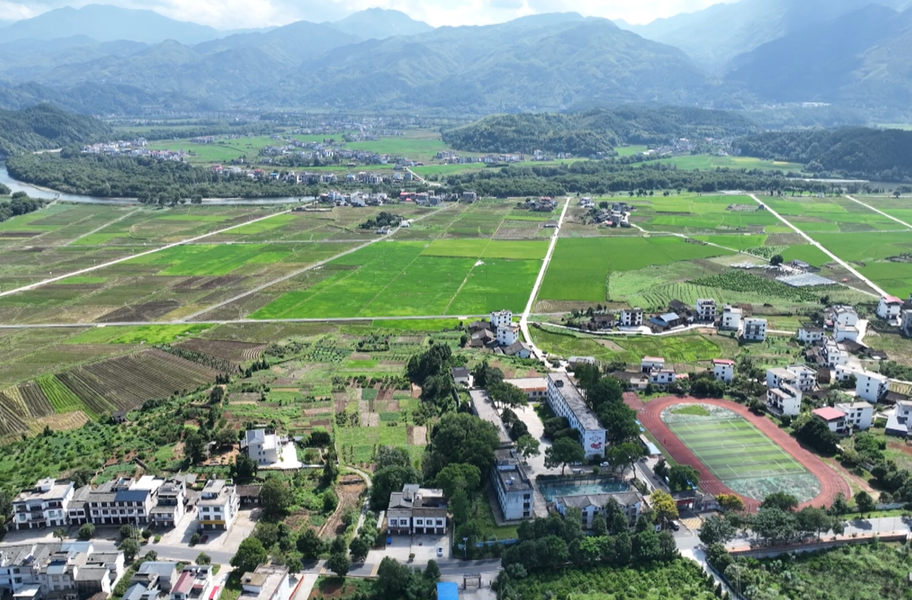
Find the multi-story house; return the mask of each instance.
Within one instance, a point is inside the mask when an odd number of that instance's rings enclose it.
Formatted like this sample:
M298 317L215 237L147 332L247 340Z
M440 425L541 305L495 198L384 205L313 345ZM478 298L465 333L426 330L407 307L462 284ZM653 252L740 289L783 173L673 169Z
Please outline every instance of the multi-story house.
M810 323L802 323L798 330L797 335L798 340L803 343L815 343L824 340L825 336L825 330L823 327Z
M568 508L578 508L582 514L582 524L584 528L591 529L595 517L603 513L605 507L611 499L616 500L626 515L630 527L634 526L642 511L644 499L642 495L635 490L623 492L596 494L587 494L558 496L554 498L555 508L560 514L565 515Z
M290 600L292 589L289 583L289 571L287 567L272 565L260 565L252 572L245 573L241 577L242 592L239 598L245 600Z
M728 359L713 359L713 370L714 378L718 381L722 381L727 383L731 383L734 377L735 361Z
M658 357L650 357L648 356L641 359L641 373L649 373L655 369L663 369L665 366L665 359Z
M878 317L889 322L893 322L899 319L903 305L903 301L900 299L894 296L887 295L880 298L876 311Z
M643 310L635 307L621 310L619 314L619 318L618 325L624 327L638 327L643 325Z
M12 502L12 524L15 529L28 529L50 527L62 527L69 524L67 508L74 495L74 484L69 481L62 481L58 482L50 478L38 480L34 488L19 493Z
M285 446L282 439L274 432L263 429L246 430L244 443L242 445L248 457L256 461L261 466L269 466L277 463L282 462Z
M495 450L495 466L491 473L491 478L493 485L502 514L505 520L513 520L530 519L534 517L534 492L531 481L526 472L521 462L515 455L514 451L510 449Z
M606 432L595 415L590 411L578 389L566 373L556 372L547 374L548 388L548 403L555 415L567 418L571 428L575 429L580 433L580 437L587 459L595 457L603 457L605 452Z
M875 404L879 402L888 391L889 380L886 376L876 373L864 370L855 370L854 374L856 378L856 396L868 402Z
M441 535L445 534L447 530L447 499L443 494L442 490L422 488L417 484L405 484L401 492L391 492L387 512L387 527L389 532L398 535L430 534Z
M841 403L835 404L835 408L843 412L845 415L846 426L850 426L855 430L865 430L871 427L873 423L873 406L867 402L854 402L850 403Z
M729 330L736 331L741 327L742 313L742 309L728 305L723 306L720 328L724 330Z
M57 598L88 598L98 593L110 594L114 584L124 571L124 555L119 552L96 553L91 542L56 542L52 543L34 543L3 547L0 551L0 595L6 595L23 600Z
M185 513L185 485L183 480L168 480L159 488L156 506L151 511L152 523L158 527L168 528L176 526L178 522L182 519Z
M110 481L89 492L87 500L90 521L97 525L121 525L128 524L136 526L146 525L150 522L151 509L155 506L159 488L165 480L151 476L144 476L136 480L128 477Z
M743 328L741 336L742 340L760 342L765 341L766 337L767 323L767 319L757 318L745 318L743 321Z
M201 529L221 529L226 530L230 528L237 516L240 506L240 501L235 486L229 484L224 480L216 479L207 481L201 493L200 499L197 504L199 521Z
M715 299L698 299L696 305L695 320L702 322L714 322L717 315L717 307Z

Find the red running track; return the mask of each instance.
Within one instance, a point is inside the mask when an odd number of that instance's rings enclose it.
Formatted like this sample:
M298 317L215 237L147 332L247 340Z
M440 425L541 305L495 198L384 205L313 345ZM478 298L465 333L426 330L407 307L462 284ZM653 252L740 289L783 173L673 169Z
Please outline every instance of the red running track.
M840 491L848 498L851 494L850 486L838 474L815 455L801 447L799 443L769 419L755 415L742 405L730 401L672 397L659 398L644 404L635 393L626 393L624 399L628 406L637 411L639 421L657 440L671 458L678 463L688 465L698 469L702 475L699 484L701 490L712 495L737 493L723 484L686 446L668 427L661 419L662 410L677 404L710 404L731 410L747 420L811 472L821 483L821 493L811 501L802 504L800 508L807 506L829 506ZM748 510L757 510L760 501L737 494L743 499Z

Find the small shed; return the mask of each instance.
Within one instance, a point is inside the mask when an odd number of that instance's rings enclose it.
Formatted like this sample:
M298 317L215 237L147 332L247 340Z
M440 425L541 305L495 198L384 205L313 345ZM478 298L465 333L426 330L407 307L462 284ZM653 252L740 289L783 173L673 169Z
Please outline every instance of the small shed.
M459 595L458 592L458 585L454 582L437 582L437 600L458 600Z

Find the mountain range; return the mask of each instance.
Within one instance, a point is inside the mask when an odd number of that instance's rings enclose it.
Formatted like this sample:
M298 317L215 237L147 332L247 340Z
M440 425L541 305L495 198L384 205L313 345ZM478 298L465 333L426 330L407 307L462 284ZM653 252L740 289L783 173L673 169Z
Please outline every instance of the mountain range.
M156 13L96 5L56 10L0 28L0 107L21 108L44 100L92 114L130 114L156 110L271 109L277 107L337 109L453 111L481 115L500 112L563 111L631 103L675 104L736 110L782 103L819 103L889 115L909 112L912 91L912 0L773 0L742 0L638 26L570 13L536 15L488 26L434 28L395 10L368 9L332 23L295 22L281 27L231 32L169 19Z

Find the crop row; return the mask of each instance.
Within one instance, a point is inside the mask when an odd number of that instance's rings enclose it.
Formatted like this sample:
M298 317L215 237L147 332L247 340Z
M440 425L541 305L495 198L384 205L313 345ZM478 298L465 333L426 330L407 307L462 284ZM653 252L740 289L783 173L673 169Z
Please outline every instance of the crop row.
M6 394L0 393L0 435L4 436L13 433L18 433L27 430L26 424L22 419L22 407Z
M52 406L55 412L60 413L64 413L79 410L86 410L85 405L77 395L67 387L53 375L47 375L42 377L38 378L37 382Z
M113 412L114 408L106 399L104 395L105 390L101 383L87 372L81 369L71 371L59 374L57 378L75 395L79 398L88 413L98 415Z

